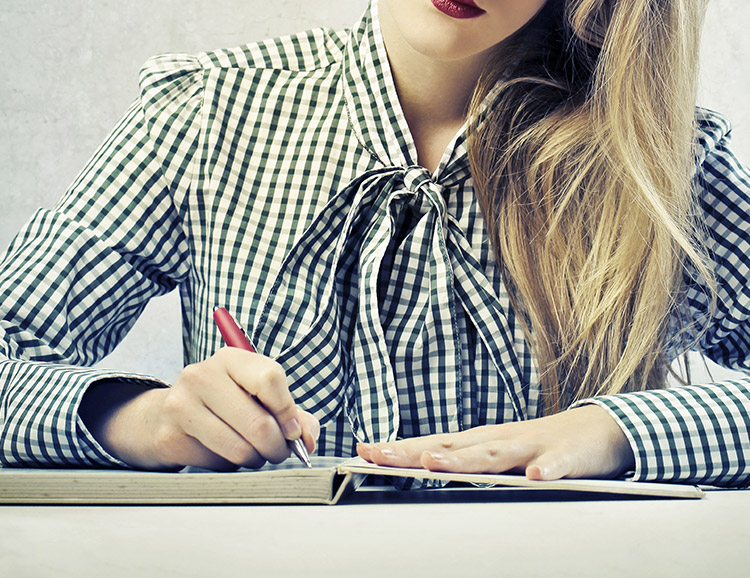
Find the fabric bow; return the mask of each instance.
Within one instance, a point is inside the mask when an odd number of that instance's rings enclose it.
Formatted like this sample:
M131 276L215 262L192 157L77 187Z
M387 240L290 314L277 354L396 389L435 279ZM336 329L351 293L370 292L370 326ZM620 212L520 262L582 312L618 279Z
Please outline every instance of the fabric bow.
M322 424L344 408L355 437L364 443L461 430L462 337L456 327L456 308L460 306L477 333L503 381L497 388L507 390L517 419L524 419L525 401L514 386L512 376L519 373L518 362L508 338L507 319L481 267L472 254L464 234L446 209L443 187L421 166L377 168L362 175L333 197L287 256L254 329L254 340L264 354L275 358L286 369L292 392L300 406L315 412Z

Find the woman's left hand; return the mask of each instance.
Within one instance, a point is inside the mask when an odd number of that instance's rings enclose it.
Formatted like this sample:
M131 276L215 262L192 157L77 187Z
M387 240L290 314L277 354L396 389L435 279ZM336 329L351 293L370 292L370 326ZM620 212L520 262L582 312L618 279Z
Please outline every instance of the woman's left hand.
M475 473L498 473L505 472L524 473L531 480L552 480L562 478L609 478L619 475L634 467L634 456L626 437L614 419L600 406L589 404L546 417L527 421L477 427L459 433L439 434L386 443L358 444L357 451L362 458L379 465L401 467L420 467L435 471Z

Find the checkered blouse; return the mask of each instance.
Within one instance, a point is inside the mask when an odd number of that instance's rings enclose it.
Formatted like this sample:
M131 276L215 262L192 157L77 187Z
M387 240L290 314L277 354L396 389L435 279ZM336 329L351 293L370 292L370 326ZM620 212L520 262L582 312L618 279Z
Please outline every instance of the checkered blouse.
M354 29L340 34L324 28L244 47L200 54L158 56L143 66L139 98L54 209L38 211L3 256L0 271L0 362L2 461L7 464L121 465L92 438L76 413L84 389L96 380L149 378L88 368L112 350L132 325L150 297L179 288L183 302L185 363L202 361L223 345L210 316L215 305L226 306L252 333L259 350L284 365L297 403L321 419L320 454L351 455L355 440L389 440L539 416L537 371L495 264L472 189L463 131L453 140L434 175L418 166L416 151L396 95L373 6ZM602 397L590 401L607 409L625 431L636 457L635 480L682 480L740 486L750 481L750 380ZM732 368L747 368L750 345L750 177L727 149L729 127L722 117L701 110L697 185L711 238L715 272L720 282L719 309L700 344L708 356ZM692 281L688 293L690 312L698 319L708 310L703 291Z

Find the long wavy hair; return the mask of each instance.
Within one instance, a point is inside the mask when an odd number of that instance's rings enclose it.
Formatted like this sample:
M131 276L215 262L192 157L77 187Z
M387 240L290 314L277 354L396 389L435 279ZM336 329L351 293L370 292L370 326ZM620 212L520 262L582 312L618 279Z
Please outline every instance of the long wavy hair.
M672 325L683 299L686 270L703 279L713 299L715 290L705 251L697 241L701 235L693 189L695 109L699 43L705 0L549 0L528 26L499 46L474 95L470 117L475 119L469 138L469 154L477 194L504 279L540 368L544 413L552 413L588 396L661 387L665 385ZM483 105L492 91L491 106ZM689 334L686 326L677 335Z

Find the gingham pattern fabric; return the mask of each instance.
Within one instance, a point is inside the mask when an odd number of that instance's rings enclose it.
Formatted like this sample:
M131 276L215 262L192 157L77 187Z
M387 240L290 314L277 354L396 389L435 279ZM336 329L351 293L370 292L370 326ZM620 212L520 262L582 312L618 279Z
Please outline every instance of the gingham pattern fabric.
M417 167L416 151L397 98L373 7L350 33L318 30L248 46L196 55L169 55L151 59L142 70L140 97L54 209L38 211L3 256L0 271L0 372L3 463L31 465L122 465L99 446L76 416L81 396L91 383L104 379L149 379L87 368L108 353L126 333L150 297L179 288L182 300L186 364L206 359L223 344L210 318L214 305L226 306L253 333L258 348L284 364L295 399L324 422L318 451L332 455L351 455L356 434L360 439L382 439L538 417L539 397L536 369L495 264L474 197L462 132L452 142L433 176ZM750 384L746 380L596 398L624 428L636 455L636 479L673 480L739 485L749 481ZM719 115L701 113L696 181L720 285L720 308L700 343L707 355L733 368L748 368L750 178L727 149L729 127ZM704 318L707 305L700 282L689 281L689 315Z

